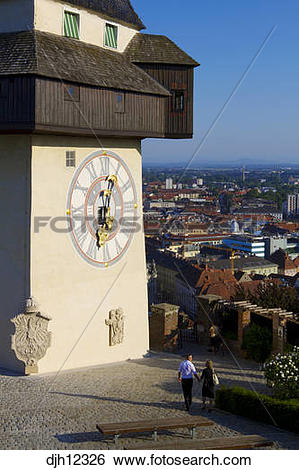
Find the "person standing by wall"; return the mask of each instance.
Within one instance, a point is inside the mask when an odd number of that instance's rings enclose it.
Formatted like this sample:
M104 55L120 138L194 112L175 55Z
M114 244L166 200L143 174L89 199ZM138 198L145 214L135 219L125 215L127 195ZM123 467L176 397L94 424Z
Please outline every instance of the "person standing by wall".
M212 351L216 354L218 348L219 340L219 330L217 326L216 325L212 325L209 330L210 344L212 348Z
M207 360L206 367L203 371L201 376L200 381L203 381L202 392L202 398L203 402L202 409L206 409L206 402L209 398L209 405L208 412L211 412L214 403L215 397L215 385L219 385L219 381L213 366L213 362L211 360Z
M178 381L182 384L182 388L185 401L186 410L189 412L192 402L193 375L199 382L200 380L195 367L191 360L193 359L192 354L188 354L183 362L181 362L178 372Z

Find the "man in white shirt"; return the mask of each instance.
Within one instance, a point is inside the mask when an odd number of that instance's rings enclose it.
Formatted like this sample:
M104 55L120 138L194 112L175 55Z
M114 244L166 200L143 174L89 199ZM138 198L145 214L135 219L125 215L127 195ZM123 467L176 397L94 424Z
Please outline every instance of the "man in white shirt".
M198 375L195 367L192 362L192 355L188 354L186 358L180 365L178 372L178 380L182 385L186 408L187 411L189 411L192 403L192 394L193 380L193 376L195 376L199 383L200 379Z

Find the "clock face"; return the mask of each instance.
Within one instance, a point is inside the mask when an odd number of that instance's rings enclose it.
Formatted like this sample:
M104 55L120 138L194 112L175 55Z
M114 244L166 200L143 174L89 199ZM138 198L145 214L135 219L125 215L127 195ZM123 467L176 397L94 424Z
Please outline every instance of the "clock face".
M72 243L79 255L87 262L96 267L105 268L118 262L128 250L134 234L137 211L137 195L135 185L131 174L125 162L113 152L107 151L100 151L92 154L85 159L78 168L72 180L69 190L67 202L67 214L69 215L70 233ZM103 226L108 227L105 231L105 241L100 244L98 234L103 229L99 224L99 214L105 213L105 221L109 215L109 224ZM113 183L109 182L112 177Z

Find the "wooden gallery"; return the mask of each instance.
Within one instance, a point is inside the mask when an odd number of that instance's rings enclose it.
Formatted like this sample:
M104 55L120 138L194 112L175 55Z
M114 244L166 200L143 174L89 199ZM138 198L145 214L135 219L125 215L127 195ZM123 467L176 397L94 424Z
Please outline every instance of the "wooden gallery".
M0 237L1 302L0 307L0 367L28 374L78 368L142 357L148 351L148 323L146 271L142 211L142 169L141 140L147 138L192 139L193 125L193 73L197 63L166 37L141 33L145 27L128 0L0 0L0 204L2 219Z

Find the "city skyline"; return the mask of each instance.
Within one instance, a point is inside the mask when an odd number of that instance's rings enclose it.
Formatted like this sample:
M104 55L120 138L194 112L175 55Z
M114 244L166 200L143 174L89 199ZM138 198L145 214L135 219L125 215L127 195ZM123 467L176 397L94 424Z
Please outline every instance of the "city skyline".
M133 4L137 11L142 11L142 19L147 27L146 33L159 34L162 30L201 64L195 71L194 137L191 141L158 141L147 140L143 142L144 162L186 162L194 155L202 139L254 56L273 27L274 31L261 53L215 127L194 159L194 164L235 162L240 165L244 163L248 165L258 163L262 159L265 164L296 164L299 160L299 145L297 137L298 117L297 112L299 101L298 88L299 68L294 59L299 36L296 20L299 12L299 5L293 0L283 2L270 0L246 2L241 4L234 0L224 4L218 0L209 3L192 0L188 3L189 8L182 9L179 0L160 2L153 0L150 4L141 0L133 0ZM179 8L181 15L176 15Z

